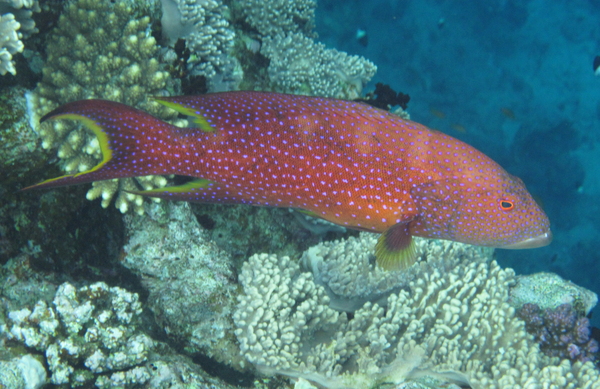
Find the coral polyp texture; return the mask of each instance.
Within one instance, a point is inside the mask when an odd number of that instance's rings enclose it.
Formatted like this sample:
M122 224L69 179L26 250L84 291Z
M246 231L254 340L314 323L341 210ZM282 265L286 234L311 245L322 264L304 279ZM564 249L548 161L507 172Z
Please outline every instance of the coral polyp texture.
M360 96L363 88L375 74L377 67L370 61L360 56L352 55L333 49L326 48L324 44L315 41L316 34L313 30L315 25L314 21L316 1L312 0L237 0L231 6L234 17L243 21L239 27L246 33L241 39L246 39L250 51L254 52L260 49L260 53L269 60L267 71L267 79L262 87L273 91L345 99L353 99Z
M261 53L270 59L268 73L273 89L279 92L294 93L346 99L353 99L360 96L363 87L376 73L377 67L371 62L362 57L350 55L333 49L327 49L324 44L315 41L311 38L300 33L278 34L264 38Z
M129 215L125 218L129 237L128 243L124 248L123 264L141 277L142 283L149 293L149 307L154 313L157 320L169 335L177 338L179 343L185 346L189 352L201 353L223 363L237 365L241 359L232 332L231 313L235 306L235 298L238 289L232 269L230 257L207 238L208 233L200 226L188 203L165 202L160 204L149 204L145 215Z
M168 94L167 90L173 87L173 82L158 60L158 46L154 37L150 36L150 20L148 16L141 16L141 7L134 7L126 2L118 2L86 0L78 0L67 3L48 41L48 57L43 70L43 80L34 91L33 98L36 114L40 116L64 103L80 99L99 98L117 101L142 109L164 119L175 118L175 113L151 100L148 96ZM45 149L56 148L63 170L70 174L90 169L101 160L101 153L97 139L92 133L78 125L63 120L41 125L39 131L42 138L42 145ZM147 177L135 179L131 178L114 181L95 182L87 195L88 199L102 198L102 207L107 207L116 195L116 208L124 212L132 208L139 213L143 212L142 197L124 191L129 190L149 189L165 186L167 182L164 177Z
M415 265L415 277L405 282L402 289L389 295L385 306L368 301L350 316L329 307L330 299L322 286L316 284L311 273L302 272L298 264L287 257L280 258L267 254L253 255L243 267L239 278L244 290L234 317L236 332L243 355L261 372L303 378L327 388L354 387L374 387L382 383L404 385L422 375L431 375L449 382L478 389L513 388L596 388L600 383L600 376L592 362L573 362L543 355L508 302L508 286L514 282L514 272L510 269L503 269L480 253L461 260L445 255L443 249L434 254L422 253L424 260ZM357 252L371 252L372 246L357 247ZM465 251L459 248L446 248L451 251Z
M211 78L222 71L235 61L228 55L233 47L235 34L231 28L228 21L225 17L229 12L227 7L221 1L213 0L198 1L194 0L161 0L163 12L161 21L164 34L171 44L180 38L185 39L187 48L191 54L187 64L188 70L195 75L201 75Z
M379 235L363 232L357 237L350 237L345 240L337 242L324 242L310 248L303 253L300 263L304 269L310 270L316 283L324 287L330 300L329 307L345 311L353 311L359 308L366 302L376 302L381 305L385 305L390 294L406 287L410 281L420 276L421 267L413 267L401 272L392 272L383 270L373 262L373 256L368 247L375 247ZM455 244L449 241L423 239L416 237L417 247L422 261L431 258L454 258L458 261L445 262L445 266L458 264L461 259L467 260L487 258L492 255L493 249L464 245Z
M7 361L0 360L0 388L5 389L36 389L40 388L46 383L47 379L46 371L42 363L36 358L29 353L20 357Z
M541 310L556 308L563 304L569 304L583 316L588 315L598 302L598 298L597 294L589 290L562 278L557 274L545 272L541 272L528 275L521 275L516 277L516 284L510 288L510 304L517 309L528 303L536 304Z
M154 346L154 341L146 335L136 330L142 308L137 295L117 287L110 287L104 283L100 282L79 289L68 283L62 284L58 289L51 306L41 300L31 309L26 308L10 312L7 324L3 326L2 331L9 339L21 342L28 347L44 353L47 365L51 373L50 382L57 385L85 386L93 383L98 387L111 387L133 383L144 383L150 379L150 374L144 363L148 358L148 353Z
M303 33L310 36L314 35L313 29L315 25L315 10L317 2L314 0L237 0L236 6L244 16L247 23L256 29L262 36L271 36L281 32L288 33Z

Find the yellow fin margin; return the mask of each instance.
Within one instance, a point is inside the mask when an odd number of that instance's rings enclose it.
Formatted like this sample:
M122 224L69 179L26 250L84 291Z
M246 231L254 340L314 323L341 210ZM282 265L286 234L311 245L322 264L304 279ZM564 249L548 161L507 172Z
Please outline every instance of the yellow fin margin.
M205 132L215 132L216 130L207 120L204 116L199 113L198 110L192 108L186 107L178 103L161 99L160 97L154 97L153 99L157 102L164 106L165 106L185 115L193 118L193 122L197 124L200 129Z
M193 192L198 189L206 188L211 185L215 185L216 183L207 179L196 179L198 180L193 180L181 185L172 186L142 191L128 191L131 193L153 197L151 196L155 195L162 195L170 193L184 193Z
M415 240L406 232L406 225L402 224L398 224L385 231L379 238L375 247L376 262L383 270L403 270L408 268L416 262L418 256Z
M87 170L73 174L69 174L45 180L39 183L23 189L30 189L59 180L66 178L74 178L82 175L91 173L99 169L112 159L113 153L109 146L109 139L107 135L99 125L94 120L84 116L75 114L60 114L62 115L51 116L50 120L63 119L74 120L81 123L95 134L98 140L100 149L101 150L102 160L95 166Z

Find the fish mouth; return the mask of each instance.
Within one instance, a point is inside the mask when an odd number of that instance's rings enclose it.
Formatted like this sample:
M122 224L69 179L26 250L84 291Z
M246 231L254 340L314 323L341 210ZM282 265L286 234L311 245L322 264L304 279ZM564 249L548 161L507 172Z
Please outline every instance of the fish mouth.
M537 248L545 246L551 243L553 236L550 230L546 232L535 237L529 238L525 240L515 243L506 245L499 248L506 249L522 249Z

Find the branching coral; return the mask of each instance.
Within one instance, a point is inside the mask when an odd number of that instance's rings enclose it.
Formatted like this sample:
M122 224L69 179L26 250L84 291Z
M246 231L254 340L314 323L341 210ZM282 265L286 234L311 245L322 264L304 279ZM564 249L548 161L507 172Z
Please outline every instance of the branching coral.
M354 56L329 48L313 39L316 35L313 30L316 0L237 0L231 4L234 19L240 21L237 26L242 32L242 40L246 40L247 49L252 52L260 50L260 54L270 59L267 70L268 78L261 87L280 92L350 99L359 97L363 87L376 73L376 65L360 56ZM258 71L257 78L262 80L264 74Z
M228 56L229 52L233 46L234 33L225 17L228 13L228 8L219 0L161 0L163 8L162 24L164 33L171 43L180 38L185 39L187 48L192 52L187 64L191 73L202 75L210 78L230 67L234 59Z
M173 85L158 60L158 47L149 30L150 18L137 16L132 6L124 2L77 0L67 4L48 42L48 58L43 70L43 80L34 92L34 100L37 115L41 115L61 104L78 99L101 98L117 101L142 109L162 118L173 118L175 114L147 97L154 95L164 95ZM63 122L54 122L41 126L42 146L47 149L57 147L63 168L68 174L83 171L94 166L100 159L100 150L97 139L85 129ZM132 205L136 212L143 212L141 197L123 191L140 188L149 189L166 185L166 179L159 177L96 182L87 195L88 199L102 198L102 206L107 207L113 197L117 196L116 207L125 213Z
M334 49L328 49L322 44L300 33L292 33L286 34L278 33L278 35L264 37L261 53L270 59L268 74L274 90L281 92L340 98L352 99L360 96L363 86L373 77L377 69L375 65L362 57L349 55Z
M245 17L246 22L256 29L262 36L273 36L279 33L302 33L309 36L313 35L316 0L238 0L235 5Z
M514 282L514 271L501 269L495 262L476 257L459 259L445 257L441 251L439 256L431 255L417 265L418 277L408 282L405 288L387 297L387 308L368 302L349 318L329 307L329 300L324 289L315 284L311 273L302 273L298 265L286 257L280 258L264 254L254 256L244 265L240 278L244 291L234 317L241 349L246 358L261 371L305 378L326 387L373 387L384 382L400 384L408 382L416 376L430 374L477 389L550 387L554 384L567 388L593 388L600 384L600 377L592 363L561 361L544 356L527 333L522 322L508 303L507 286ZM357 252L371 251L372 247L357 248Z
M2 16L0 16L0 74L4 75L9 71L12 75L16 74L16 70L12 61L12 56L16 53L22 52L24 47L23 43L21 41L17 32L21 26L15 19L14 15L9 13Z
M24 46L21 40L23 33L29 33L34 30L35 24L31 18L32 11L39 11L38 0L0 0L0 75L4 75L8 72L14 75L16 74L16 69L12 60L13 55L23 51Z
M409 282L420 276L421 268L413 267L403 272L392 272L386 271L375 265L373 254L364 247L375 247L378 236L370 233L361 233L358 238L351 237L344 241L336 242L323 242L305 251L301 259L304 268L312 272L316 283L324 287L330 299L330 306L338 310L353 311L359 308L367 301L376 302L381 305L385 305L388 296L392 293L407 287ZM456 244L446 241L415 238L417 249L422 261L426 261L430 258L454 258L458 260L468 260L488 258L493 250L480 247ZM458 265L459 261L437 261L433 260L429 263L444 266L443 271L449 271L451 266Z

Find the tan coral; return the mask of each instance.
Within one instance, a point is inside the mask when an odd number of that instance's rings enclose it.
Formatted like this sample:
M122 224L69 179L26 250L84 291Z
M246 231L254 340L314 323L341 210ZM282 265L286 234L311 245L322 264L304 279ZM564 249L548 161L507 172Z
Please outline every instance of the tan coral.
M322 286L315 284L311 274L302 272L296 263L288 259L263 254L254 256L244 265L240 278L244 291L234 318L243 355L262 373L301 377L327 388L355 387L372 388L384 383L406 384L424 375L430 375L446 381L478 389L600 388L600 375L592 363L584 364L550 358L543 355L508 302L508 289L515 281L514 270L502 268L480 251L468 251L468 246L451 242L436 243L430 240L423 248L425 260L415 265L408 280L397 280L403 289L388 296L386 307L370 302L365 303L349 320L344 313L338 313L329 306L329 300ZM372 251L372 239L363 239L365 246L353 245L357 256ZM339 242L337 251L348 258L352 255L345 242ZM337 252L335 247L329 247L325 253ZM358 262L350 258L351 267L356 267Z
M144 110L164 119L175 118L175 113L148 98L149 96L166 94L173 86L166 72L157 60L158 48L156 41L149 33L150 19L146 16L140 16L140 7L135 8L126 2L78 0L67 4L48 43L48 59L43 71L43 79L34 92L35 113L39 117L63 103L81 99L100 98L121 102ZM69 174L86 170L96 165L102 158L97 138L85 128L68 122L57 121L40 126L39 130L44 149L57 148L62 169ZM163 177L149 177L94 183L87 196L88 200L102 197L102 206L106 207L116 196L115 206L123 212L133 208L138 213L143 211L141 196L123 192L129 190L150 189L167 185Z

